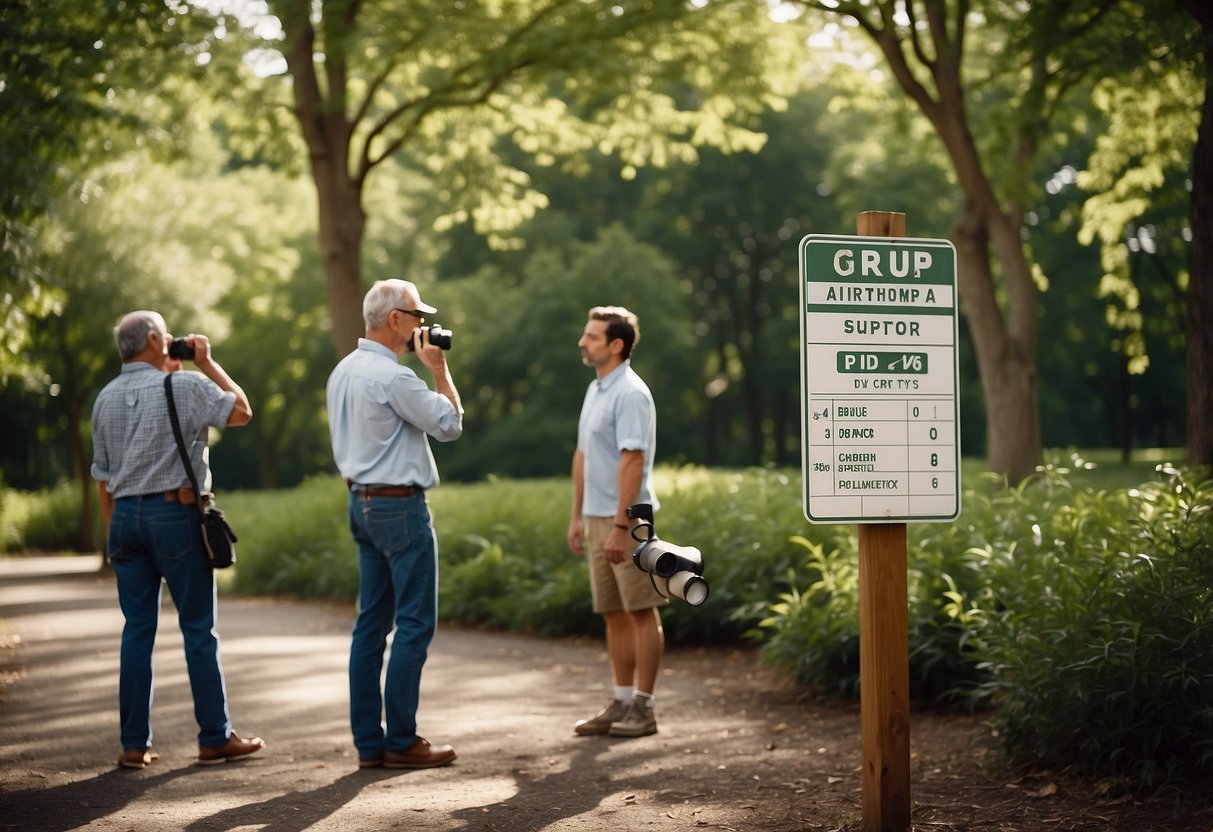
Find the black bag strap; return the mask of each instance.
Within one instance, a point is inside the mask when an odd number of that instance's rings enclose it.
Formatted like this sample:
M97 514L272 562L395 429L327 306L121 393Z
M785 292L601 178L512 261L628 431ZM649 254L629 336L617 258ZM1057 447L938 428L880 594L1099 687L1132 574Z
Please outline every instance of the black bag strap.
M176 443L190 481L195 493L195 505L201 515L202 509L202 493L195 476L185 445L179 422L173 394L172 379L173 373L166 373L165 384L165 390L170 418Z

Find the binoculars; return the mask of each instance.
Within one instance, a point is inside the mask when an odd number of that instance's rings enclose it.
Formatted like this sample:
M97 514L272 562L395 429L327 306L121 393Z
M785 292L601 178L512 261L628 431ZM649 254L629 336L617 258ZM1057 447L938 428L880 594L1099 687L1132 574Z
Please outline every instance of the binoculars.
M708 598L709 588L703 576L703 557L699 549L691 546L680 546L660 539L655 532L652 505L641 503L627 508L627 517L641 521L631 531L632 538L640 544L633 552L633 562L640 569L649 574L655 588L665 597L673 596L680 598L693 606L701 605Z

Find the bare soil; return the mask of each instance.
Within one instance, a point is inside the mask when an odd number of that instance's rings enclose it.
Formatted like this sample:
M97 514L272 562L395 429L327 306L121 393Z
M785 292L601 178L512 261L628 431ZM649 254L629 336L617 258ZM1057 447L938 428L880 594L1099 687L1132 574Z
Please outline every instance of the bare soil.
M156 656L155 744L162 758L144 771L118 769L116 694L120 616L111 579L99 575L95 558L0 558L0 830L264 830L271 832L382 830L700 830L862 830L861 724L858 706L819 702L760 664L753 650L675 649L668 653L657 695L659 734L635 740L573 736L572 724L604 704L608 678L602 644L590 639L550 640L443 625L431 650L423 681L421 730L432 742L454 744L459 759L449 768L415 772L358 770L347 727L345 670L351 609L262 599L221 598L222 651L236 731L263 735L270 746L256 759L214 767L192 766L196 729L173 608L166 596ZM1213 800L1194 795L1181 802L1101 796L1098 786L1062 772L1012 770L1001 764L981 716L915 712L911 720L912 826L914 831L1065 832L1084 830L1211 832Z

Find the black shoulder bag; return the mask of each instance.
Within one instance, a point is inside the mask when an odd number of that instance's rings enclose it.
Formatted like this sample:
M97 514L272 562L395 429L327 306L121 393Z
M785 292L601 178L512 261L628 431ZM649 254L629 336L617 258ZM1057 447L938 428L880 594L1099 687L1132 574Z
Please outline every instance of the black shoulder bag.
M180 427L172 390L172 373L167 373L165 380L165 389L170 417L177 446L195 494L195 505L200 513L202 537L212 569L220 569L232 566L235 561L235 544L238 538L224 516L223 512L211 502L203 507L203 493L196 479L185 445Z

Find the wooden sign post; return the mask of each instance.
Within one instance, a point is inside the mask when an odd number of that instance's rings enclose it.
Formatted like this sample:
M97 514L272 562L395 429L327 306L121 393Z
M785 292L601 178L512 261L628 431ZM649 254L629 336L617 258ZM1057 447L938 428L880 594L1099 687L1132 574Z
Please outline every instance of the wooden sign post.
M859 607L863 774L863 827L866 832L908 832L910 827L907 521L946 522L958 517L960 506L959 432L955 250L948 240L907 239L904 213L866 212L857 216L857 237L811 234L801 240L802 364L802 439L805 518L814 523L858 523Z
M858 526L861 706L862 742L863 824L865 832L908 832L911 828L909 710L907 542L906 523L880 524L865 523ZM907 231L905 214L888 212L864 212L857 216L857 235L879 237L904 237Z

